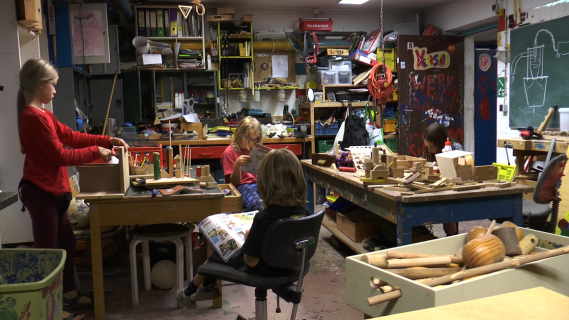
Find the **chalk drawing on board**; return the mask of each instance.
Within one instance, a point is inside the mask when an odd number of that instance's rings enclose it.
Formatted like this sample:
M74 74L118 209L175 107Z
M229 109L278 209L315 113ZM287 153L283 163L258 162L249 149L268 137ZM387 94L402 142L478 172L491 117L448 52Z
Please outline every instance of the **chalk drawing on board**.
M552 46L558 60L563 55L569 55L569 41L561 41L556 43L555 38L552 32L546 29L537 30L534 40L533 47L526 49L526 52L519 53L512 61L510 70L512 82L514 81L518 62L522 59L526 59L526 75L523 79L526 102L528 107L535 113L535 108L543 107L545 103L547 88L547 81L549 76L543 74L544 64L544 51L546 47L543 43L541 46L538 42L538 37L541 32L547 33L550 37Z

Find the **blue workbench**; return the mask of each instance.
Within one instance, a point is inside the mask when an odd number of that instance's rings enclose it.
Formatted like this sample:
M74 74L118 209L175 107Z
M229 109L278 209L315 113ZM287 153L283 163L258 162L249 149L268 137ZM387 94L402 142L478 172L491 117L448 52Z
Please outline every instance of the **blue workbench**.
M343 172L311 164L311 160L303 160L302 163L308 186L308 209L314 211L314 197L313 182L324 188L329 189L347 200L397 225L397 241L398 245L412 244L411 230L413 226L451 222L487 219L508 218L517 225L522 226L522 197L524 192L533 192L533 187L519 184L514 184L508 188L488 187L479 189L463 191L456 191L452 190L403 196L398 191L388 191L380 188L368 189L363 184L353 173Z

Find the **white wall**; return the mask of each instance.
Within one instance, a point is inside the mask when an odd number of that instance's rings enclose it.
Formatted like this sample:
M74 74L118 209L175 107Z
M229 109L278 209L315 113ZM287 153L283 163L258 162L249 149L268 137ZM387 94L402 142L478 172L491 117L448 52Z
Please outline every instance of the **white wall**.
M0 76L0 85L4 86L4 91L0 91L0 106L2 113L0 120L0 190L16 192L22 173L24 157L20 152L20 147L17 130L17 109L16 104L19 81L18 77L21 64L19 46L19 36L16 17L15 1L4 1L4 6L0 13L0 44ZM23 242L32 241L30 214L21 212L21 204L19 201L0 212L0 230L2 243ZM22 44L25 49L25 58L30 58L39 55L38 44L33 41L27 31L23 31Z
M462 0L443 7L434 9L424 14L424 19L425 25L432 24L440 29L444 31L461 31L497 21L494 13L491 9L491 6L496 3L496 0Z
M469 36L464 38L464 107L464 150L474 151L474 109L475 111L474 102L474 90L475 86L474 71L475 67L474 66L475 61L474 54L474 36ZM475 153L473 157L477 157Z

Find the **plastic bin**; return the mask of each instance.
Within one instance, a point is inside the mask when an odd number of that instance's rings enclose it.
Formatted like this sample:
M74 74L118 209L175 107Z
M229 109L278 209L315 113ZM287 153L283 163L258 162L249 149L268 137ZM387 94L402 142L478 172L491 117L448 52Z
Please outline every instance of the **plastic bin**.
M396 130L396 128L397 120L384 120L383 123L383 128L384 133L395 132Z
M398 139L384 139L384 142L390 150L394 152L398 152Z
M497 180L501 180L510 181L512 180L515 174L515 172L516 166L514 166L503 164L493 163L493 166L497 167L498 170L497 175Z
M331 125L327 126L323 126L320 122L316 122L314 123L315 129L315 134L316 136L323 135L335 135L338 133L339 129L338 121L334 121Z
M320 153L325 153L329 151L333 146L334 140L320 140L318 141L317 152Z
M338 83L341 84L345 84L349 85L352 84L352 73L351 71L343 70L339 70L337 71L338 75Z
M320 70L315 74L317 84L322 85L331 85L338 84L338 75L337 71L325 70Z
M3 305L1 319L62 319L62 273L66 256L66 251L58 249L1 249L0 254L0 275L2 275L0 287L1 302Z
M392 71L396 71L397 63L396 65L397 57L397 50L395 49L386 49L384 50L385 54L385 63ZM381 48L380 47L377 51L377 60L379 63L383 63L383 54L381 50Z
M341 60L337 61L333 60L330 60L329 63L329 69L332 71L352 71L352 62L349 60Z

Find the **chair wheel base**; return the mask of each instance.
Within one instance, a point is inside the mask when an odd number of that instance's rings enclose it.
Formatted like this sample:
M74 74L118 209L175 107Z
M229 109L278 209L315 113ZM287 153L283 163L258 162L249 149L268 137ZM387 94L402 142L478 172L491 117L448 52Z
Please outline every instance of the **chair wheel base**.
M248 319L240 315L237 315L237 316L236 320L246 320Z

